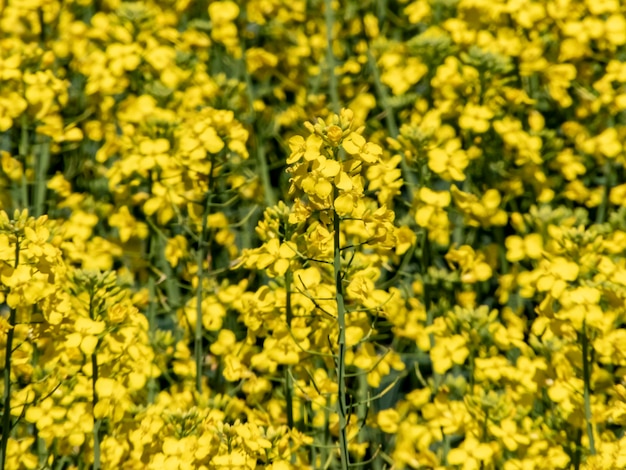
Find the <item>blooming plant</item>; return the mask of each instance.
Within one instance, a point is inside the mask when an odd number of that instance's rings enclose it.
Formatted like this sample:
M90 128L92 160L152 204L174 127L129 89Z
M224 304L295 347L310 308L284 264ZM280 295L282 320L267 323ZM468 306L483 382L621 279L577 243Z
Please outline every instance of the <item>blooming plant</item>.
M313 0L5 1L0 12L0 469L342 469L596 469L626 468L626 152L626 8L618 0L391 0L386 2Z

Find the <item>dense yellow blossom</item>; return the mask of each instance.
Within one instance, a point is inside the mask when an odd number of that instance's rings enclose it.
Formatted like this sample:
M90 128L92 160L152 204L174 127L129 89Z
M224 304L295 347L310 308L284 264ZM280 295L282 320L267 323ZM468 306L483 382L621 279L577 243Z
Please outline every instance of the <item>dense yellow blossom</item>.
M397 2L274 0L70 1L8 0L0 4L0 262L0 463L5 469L58 468L300 469L339 468L457 469L626 468L626 393L624 371L626 364L626 151L626 11L619 0L404 0Z

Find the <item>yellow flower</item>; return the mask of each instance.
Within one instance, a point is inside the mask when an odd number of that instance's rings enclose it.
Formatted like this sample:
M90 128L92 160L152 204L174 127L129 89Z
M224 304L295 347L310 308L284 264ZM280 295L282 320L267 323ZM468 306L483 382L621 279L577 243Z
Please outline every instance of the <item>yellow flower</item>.
M384 432L388 434L394 434L398 431L398 426L401 420L400 416L397 410L390 408L379 412L376 417L379 428Z
M578 331L582 331L584 322L590 327L603 331L610 327L611 321L604 313L600 304L601 293L599 289L585 286L565 290L559 298L562 307L555 313L555 317L571 323Z
M238 450L230 453L216 456L211 459L211 464L213 468L221 470L228 470L243 469L248 468L248 459L243 451Z
M135 217L131 215L128 206L125 205L120 207L116 213L112 214L109 218L109 225L112 227L118 228L120 240L123 243L127 242L132 236L136 236L141 239L145 239L148 235L148 226L143 222L139 222Z
M155 182L152 187L152 195L143 205L143 211L147 216L151 216L157 213L157 220L160 225L166 225L175 215L174 206L179 206L186 202L182 195L173 188L165 185L159 182Z
M461 191L455 186L451 186L451 193L455 203L461 212L466 216L468 225L473 226L487 228L493 225L500 226L506 224L508 218L506 212L500 209L501 199L500 193L495 189L488 189L484 194L480 200L475 195Z
M6 316L0 315L0 337L5 336L8 332L8 331L14 327L10 324L8 320L8 319L4 317Z
M399 45L394 48L384 53L378 61L381 66L381 82L390 87L393 95L398 96L405 94L411 87L419 82L428 73L428 67L417 57L410 57L404 45Z
M571 82L577 77L577 71L575 66L571 64L556 64L548 67L545 73L548 79L548 90L551 96L562 108L566 108L572 105L573 101L567 90L570 86Z
M507 250L506 259L511 262L517 262L527 258L534 259L539 259L541 256L543 248L543 240L540 234L534 233L522 237L515 235L507 237L505 241L505 245Z
M539 269L540 275L537 281L537 289L541 292L549 292L553 297L558 299L565 290L567 286L567 282L572 282L577 279L580 269L578 264L563 257L557 257L549 261L547 260L541 262Z
M111 378L98 378L95 387L98 401L94 410L94 415L95 419L108 417L113 422L118 422L122 420L125 414L131 405L126 388L116 380Z
M450 249L445 257L449 264L457 263L461 269L461 281L465 283L474 283L489 280L493 274L492 269L486 261L484 254L475 252L469 245L464 245L456 249Z
M137 43L126 44L114 43L107 46L106 55L109 60L107 68L115 77L122 77L126 72L135 70L141 62L141 49Z
M6 455L6 459L3 463L9 468L22 469L20 468L30 469L34 469L38 467L38 456L31 451L35 437L28 437L17 439L9 437L7 441Z
M607 40L612 44L617 46L621 46L626 44L626 19L623 14L611 14L607 19L605 24L606 36Z
M492 461L492 457L498 447L496 442L486 443L482 443L472 435L466 437L460 447L451 450L448 454L448 463L452 465L459 465L465 470L477 470L483 467Z
M218 1L211 3L208 7L208 12L211 19L217 26L224 23L231 22L237 18L239 14L239 9L238 5L234 2L226 0L227 1Z
M266 50L261 48L254 47L246 50L246 64L249 72L253 74L258 71L266 68L270 69L274 67L278 64L279 58L277 55L273 54Z
M70 348L79 348L84 354L88 356L94 353L99 341L99 337L104 331L106 326L103 321L95 321L88 318L80 317L76 319L74 327L75 328L75 332L68 334L65 340L65 347Z
M232 351L234 346L236 343L236 338L235 334L232 330L224 329L220 329L217 340L211 344L210 349L212 353L218 356L223 355L230 351Z
M178 266L180 259L188 255L187 238L181 235L175 235L175 236L167 240L165 251L165 257L169 264L173 267Z
M143 57L155 70L163 72L168 68L171 70L175 65L176 55L176 51L173 47L158 45L159 46L151 47L144 53Z
M431 349L430 354L431 360L433 364L433 370L438 374L445 374L454 364L463 365L469 354L469 350L465 338L459 334L447 337L437 337L435 346Z
M343 140L342 145L345 151L350 155L357 157L367 163L375 163L379 162L382 155L382 149L379 145L366 141L364 137L356 132L352 132Z
M4 172L11 181L18 182L22 178L23 172L23 166L19 160L12 157L10 153L6 151L0 151L1 160L0 159L2 171Z
M450 205L451 198L449 191L433 191L425 187L419 190L418 195L420 202L415 214L415 220L418 225L428 229L428 235L429 239L443 246L449 245L450 235L450 224L447 212L443 209Z
M279 364L292 365L298 364L300 360L300 353L309 348L309 340L305 338L297 344L296 343L293 336L285 329L284 330L274 332L273 336L266 338L263 347L268 354L269 358Z
M494 114L490 109L485 106L479 106L469 103L465 107L459 119L459 126L463 129L471 130L477 133L485 133L490 127L490 120L493 118Z
M619 10L619 0L600 0L596 2L586 2L587 7L590 13L594 15L601 15L609 13L613 13Z
M321 147L323 143L321 137L316 134L312 134L307 137L306 141L302 136L293 136L289 141L289 145L291 153L286 162L289 165L299 162L303 157L306 161L310 161L314 160L320 156Z
M340 126L335 125L331 125L326 129L327 137L330 143L334 145L339 145L342 139L343 135L343 131Z
M428 165L430 169L446 180L462 181L465 180L464 170L468 167L469 161L467 154L462 148L460 139L455 138L447 141L443 148L434 148L428 152Z
M239 15L240 10L238 5L234 2L227 0L225 1L217 1L210 4L208 8L208 12L212 23L211 34L212 39L225 45L228 51L238 59L241 55L241 51L238 45L239 38L237 28L234 22Z

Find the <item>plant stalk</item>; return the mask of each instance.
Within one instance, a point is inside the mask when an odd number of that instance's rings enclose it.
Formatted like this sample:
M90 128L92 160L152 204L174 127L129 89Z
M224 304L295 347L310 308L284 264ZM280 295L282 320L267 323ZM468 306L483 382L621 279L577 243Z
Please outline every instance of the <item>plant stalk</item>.
M11 354L13 349L14 329L16 321L16 309L11 307L9 318L9 328L7 335L5 352L4 381L3 413L2 418L2 433L0 447L0 469L5 470L8 442L12 426L11 421ZM17 269L19 262L19 256L20 252L19 239L16 234L15 260L13 268Z
M36 177L34 191L34 209L33 214L35 217L39 217L44 214L44 207L46 199L47 184L46 177L48 170L50 158L50 146L47 136L38 147L42 150L38 153L35 164Z
M203 360L203 349L202 342L203 336L202 311L204 268L204 261L207 255L208 219L211 210L214 194L214 174L215 158L211 155L210 170L207 188L206 205L203 212L201 232L199 242L197 257L197 274L198 282L196 294L196 320L194 336L194 356L196 367L196 390L199 396L202 392Z
M590 375L591 373L590 368L591 366L589 360L589 347L587 333L586 322L583 321L582 336L581 340L582 344L583 366L584 394L584 407L586 426L586 430L588 438L590 454L595 455L596 453L592 419L590 391Z
M333 51L333 37L334 15L332 7L332 0L325 0L325 15L326 25L327 47L327 60L329 84L329 92L331 99L332 108L333 112L339 114L340 110L338 86L337 78L335 74L335 69L336 63Z
M286 366L284 371L285 373L285 396L286 404L287 424L290 429L294 427L293 406L293 386L291 376L291 366ZM285 275L286 305L286 320L289 331L291 331L292 316L291 293L291 289L292 273L290 268ZM295 455L291 456L295 458Z
M341 262L340 231L340 216L333 210L334 250L334 274L336 293L337 312L339 333L338 338L337 373L338 387L338 398L337 407L339 422L339 433L340 461L342 470L347 470L350 464L349 459L347 432L347 414L345 375L346 351L346 340L345 333L346 327L344 298L343 297ZM333 195L333 201L337 199L338 195L338 189L334 186Z
M92 372L92 413L94 413L94 426L93 430L94 444L93 453L94 451L94 457L93 470L99 470L101 467L101 454L99 434L101 419L96 419L95 414L95 409L98 402L98 397L96 387L96 385L98 378L97 347L96 345L96 350L91 354ZM90 293L89 315L90 319L94 320L94 299L95 293L95 289Z

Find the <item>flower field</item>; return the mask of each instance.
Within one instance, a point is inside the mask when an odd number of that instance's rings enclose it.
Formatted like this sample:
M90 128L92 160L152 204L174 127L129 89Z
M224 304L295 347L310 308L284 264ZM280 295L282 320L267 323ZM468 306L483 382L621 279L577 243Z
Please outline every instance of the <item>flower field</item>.
M619 0L0 0L0 469L274 470L309 469L616 470L626 466L626 5Z

